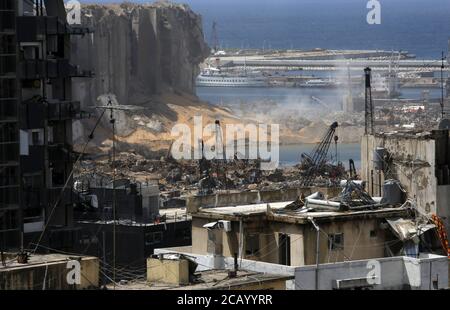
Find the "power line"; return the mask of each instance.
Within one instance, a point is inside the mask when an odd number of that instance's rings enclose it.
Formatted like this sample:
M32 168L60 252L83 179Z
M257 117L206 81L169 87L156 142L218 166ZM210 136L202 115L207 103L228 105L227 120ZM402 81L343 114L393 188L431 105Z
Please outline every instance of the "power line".
M88 137L88 141L85 143L80 154L76 160L68 177L67 178L65 183L58 198L55 203L45 224L36 244L36 248L32 251L33 255L36 251L45 233L48 226L49 225L54 212L62 197L71 179L75 169L75 165L79 162L85 151L89 143L93 138L93 134L106 110L105 108L102 113L98 119L94 127Z

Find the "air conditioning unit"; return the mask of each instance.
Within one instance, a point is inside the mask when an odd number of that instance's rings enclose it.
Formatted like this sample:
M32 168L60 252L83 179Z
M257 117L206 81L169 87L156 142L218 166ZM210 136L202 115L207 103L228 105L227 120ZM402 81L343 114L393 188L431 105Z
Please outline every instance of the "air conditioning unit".
M211 229L222 229L226 232L230 232L231 230L231 223L230 221L220 220L216 222L211 222L204 225L203 226L204 228Z
M230 221L220 220L219 222L224 230L224 231L229 232L232 230L231 227L231 223Z

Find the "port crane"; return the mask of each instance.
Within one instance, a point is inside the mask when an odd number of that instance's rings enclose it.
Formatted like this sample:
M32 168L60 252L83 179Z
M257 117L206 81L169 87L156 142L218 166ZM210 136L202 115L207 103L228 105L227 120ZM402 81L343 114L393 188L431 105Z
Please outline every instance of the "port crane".
M305 171L304 175L301 181L302 186L311 186L314 180L320 173L324 171L324 166L326 165L328 152L332 141L335 136L335 131L338 126L338 122L333 122L330 126L319 144L315 148L311 154L302 153L301 157L302 161L300 166L303 171Z
M222 188L228 189L232 184L227 177L227 159L224 142L223 141L223 132L221 127L220 120L215 120L215 130L214 159L207 159L205 155L204 143L203 139L199 141L201 150L202 157L199 161L200 174L202 178L199 182L200 192L205 193L211 193L214 188ZM215 173L215 178L210 174Z

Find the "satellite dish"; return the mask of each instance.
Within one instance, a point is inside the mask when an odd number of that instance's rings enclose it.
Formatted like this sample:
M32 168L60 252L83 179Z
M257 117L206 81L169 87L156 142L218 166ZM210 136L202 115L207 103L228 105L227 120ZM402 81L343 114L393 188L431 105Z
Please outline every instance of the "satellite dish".
M443 119L439 122L438 129L441 130L450 130L450 119Z

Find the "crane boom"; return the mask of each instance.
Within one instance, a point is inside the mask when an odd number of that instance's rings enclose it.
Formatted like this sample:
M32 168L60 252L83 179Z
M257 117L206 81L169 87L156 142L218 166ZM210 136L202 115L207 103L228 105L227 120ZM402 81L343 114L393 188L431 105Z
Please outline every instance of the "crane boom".
M326 162L329 148L337 127L338 127L338 122L333 122L325 134L321 141L310 155L302 154L302 158L307 162L307 168L305 176L302 181L302 186L311 186L314 180L318 173Z

